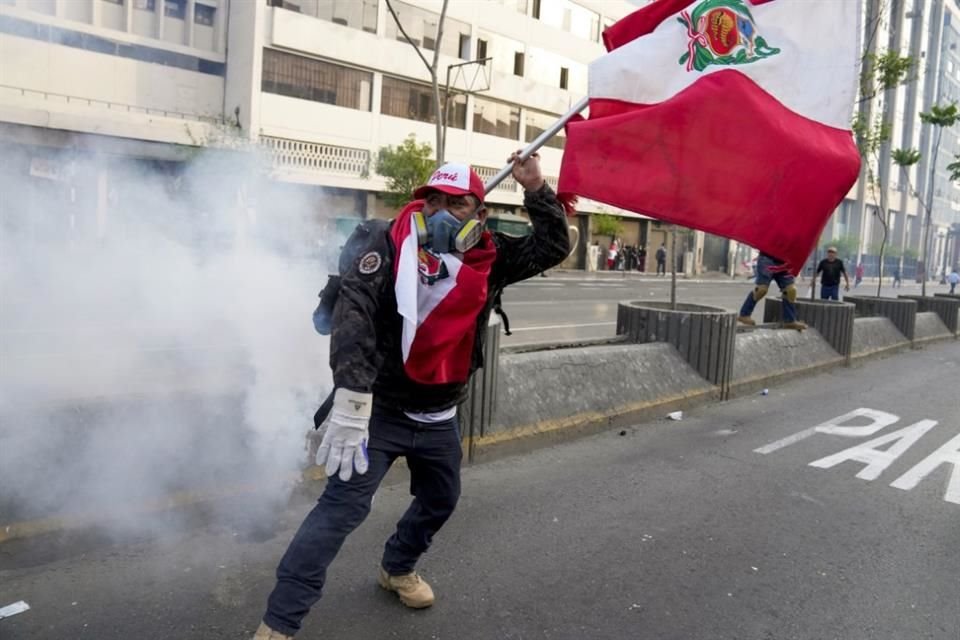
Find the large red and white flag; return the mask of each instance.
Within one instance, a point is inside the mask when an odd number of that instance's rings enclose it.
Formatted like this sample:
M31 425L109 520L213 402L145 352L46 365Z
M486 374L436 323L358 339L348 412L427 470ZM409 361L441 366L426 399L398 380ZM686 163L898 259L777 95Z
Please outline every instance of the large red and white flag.
M390 233L395 250L394 269L394 282L398 314L403 318L401 348L405 371L411 379L422 384L446 384L466 382L469 377L477 325L477 316L487 303L488 279L497 252L489 232L484 232L479 243L461 256L446 253L436 254L419 244L413 214L423 206L423 200L417 200L407 205L394 220Z
M824 224L858 178L860 159L851 132L858 64L859 3L853 0L658 0L614 24L603 33L608 52L589 68L589 118L569 122L558 189L664 220L742 241L785 261L796 274L816 243Z

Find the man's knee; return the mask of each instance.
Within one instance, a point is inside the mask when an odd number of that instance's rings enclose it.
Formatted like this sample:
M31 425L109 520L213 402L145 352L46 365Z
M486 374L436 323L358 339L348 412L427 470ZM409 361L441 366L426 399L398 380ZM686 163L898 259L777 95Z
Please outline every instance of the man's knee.
M768 285L757 285L753 291L753 298L755 302L760 301L767 293L768 289Z
M794 283L790 283L783 291L783 297L791 303L795 303L797 299L798 295L797 289Z

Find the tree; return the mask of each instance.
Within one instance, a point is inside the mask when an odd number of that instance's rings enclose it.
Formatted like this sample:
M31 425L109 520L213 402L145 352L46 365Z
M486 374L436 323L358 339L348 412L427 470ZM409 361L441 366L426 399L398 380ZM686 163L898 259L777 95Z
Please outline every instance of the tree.
M607 214L593 214L594 227L594 231L597 235L608 236L614 238L622 234L622 224L619 217Z
M926 296L927 275L929 271L929 260L930 228L932 224L932 215L935 171L943 129L953 127L960 119L960 111L956 102L943 106L933 105L929 112L921 113L920 118L924 124L928 124L935 128L935 133L927 192L927 197L925 207L925 223L921 253L924 271L921 295Z
M913 59L907 56L900 56L896 51L887 51L880 54L866 53L861 60L860 91L860 109L852 124L852 128L861 157L865 180L877 205L875 213L882 229L879 260L879 276L877 293L879 297L883 273L883 251L886 244L890 222L890 215L886 197L886 186L883 182L882 175L874 171L874 164L879 168L881 151L890 137L891 127L882 112L871 116L868 102L878 95L910 81L910 73L914 65Z
M404 39L412 46L427 69L431 79L433 98L433 110L435 115L436 135L437 165L443 164L444 158L444 143L445 109L441 109L441 104L437 70L439 63L439 55L443 34L443 29L449 0L443 0L434 43L432 62L428 62L417 43L411 39L403 27L392 5L390 0L386 0L387 8Z
M834 239L821 248L824 255L828 247L832 246L836 248L839 256L849 259L859 259L858 251L859 247L859 239L852 235L845 235Z
M413 190L426 183L434 169L434 163L431 159L432 149L428 143L418 144L415 135L411 134L399 145L381 147L378 152L375 169L376 173L387 178L387 191L384 197L388 205L395 208L401 207L411 200Z

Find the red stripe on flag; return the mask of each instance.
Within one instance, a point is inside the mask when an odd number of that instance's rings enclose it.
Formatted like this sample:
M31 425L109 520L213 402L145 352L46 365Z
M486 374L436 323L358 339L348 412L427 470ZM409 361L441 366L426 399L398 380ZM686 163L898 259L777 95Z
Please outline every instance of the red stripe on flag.
M665 20L697 1L698 0L657 0L651 4L628 15L606 29L603 33L603 42L609 52L653 31Z
M732 69L709 74L665 102L652 105L633 105L609 101L590 101L591 119L568 123L558 191L569 192L664 220L738 240L787 261L795 274L806 260L827 220L858 177L860 160L850 132L820 124L790 111L746 76Z

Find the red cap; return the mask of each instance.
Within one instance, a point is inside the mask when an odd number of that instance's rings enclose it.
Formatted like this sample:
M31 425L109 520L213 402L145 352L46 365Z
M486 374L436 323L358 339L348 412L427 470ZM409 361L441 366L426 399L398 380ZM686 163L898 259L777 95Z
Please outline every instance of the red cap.
M480 177L469 165L457 163L446 163L436 170L431 176L427 183L415 190L414 197L420 199L425 198L430 191L434 190L453 195L463 195L470 194L474 196L482 203L484 202L485 191L483 182Z

